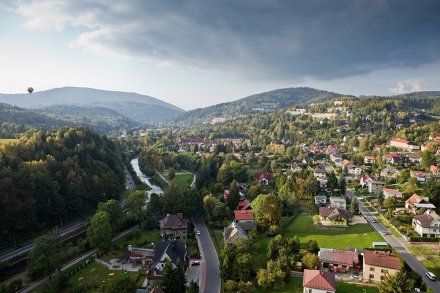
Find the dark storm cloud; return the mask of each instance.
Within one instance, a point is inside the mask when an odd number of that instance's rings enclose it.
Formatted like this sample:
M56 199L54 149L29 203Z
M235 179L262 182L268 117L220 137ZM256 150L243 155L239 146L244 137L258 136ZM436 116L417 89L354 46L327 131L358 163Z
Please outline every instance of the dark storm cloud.
M113 53L134 57L185 64L201 68L229 70L251 76L295 78L310 77L328 79L366 73L382 68L415 67L440 60L440 1L393 1L379 0L357 1L349 0L339 1L317 0L297 1L162 1L119 1L112 5L110 1L68 1L54 6L51 1L37 4L22 4L18 11L29 19L30 26L52 26L60 29L64 24L78 31L78 36L73 45L88 51Z

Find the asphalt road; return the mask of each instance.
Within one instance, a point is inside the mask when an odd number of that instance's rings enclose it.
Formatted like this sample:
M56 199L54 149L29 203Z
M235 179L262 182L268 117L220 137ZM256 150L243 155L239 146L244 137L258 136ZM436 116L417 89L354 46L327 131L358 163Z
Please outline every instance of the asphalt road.
M136 187L136 185L133 178L131 174L128 170L126 166L124 164L125 181L125 185L127 190L128 189L131 191L135 189Z
M219 293L221 289L221 283L219 265L219 261L217 253L215 247L211 238L208 231L206 224L201 216L195 216L193 220L196 230L200 231L201 235L196 237L198 238L199 247L201 251L202 257L201 269L206 271L201 274L201 278L200 292L205 293Z
M429 287L436 293L440 293L440 282L430 280L426 275L427 270L421 262L413 255L409 252L403 244L405 240L401 238L396 238L377 218L375 223L371 223L370 219L378 213L371 213L365 206L361 201L358 201L359 205L359 209L362 214L365 218L369 220L369 224L382 235L386 242L394 248L415 272L419 273L427 285ZM347 190L346 195L351 198L355 198L353 192ZM381 231L386 231L387 235L383 235Z

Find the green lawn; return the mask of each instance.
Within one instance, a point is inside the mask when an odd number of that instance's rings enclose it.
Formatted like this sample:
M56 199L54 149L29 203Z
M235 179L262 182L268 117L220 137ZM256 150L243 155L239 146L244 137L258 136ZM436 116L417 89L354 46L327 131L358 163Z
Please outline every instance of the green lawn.
M184 186L188 186L192 183L193 177L193 175L192 174L184 173L178 173L177 175L176 173L176 178L178 185L184 187Z
M292 222L283 233L283 236L290 237L297 235L300 239L301 243L305 243L309 240L316 240L321 248L329 248L346 249L347 247L362 248L366 248L371 247L371 243L377 241L383 241L383 238L367 224L359 224L351 226L343 230L322 230L318 229L313 225L312 216L301 214L300 213Z
M303 278L298 276L294 276L289 279L284 288L280 289L264 289L260 287L256 286L256 293L270 292L287 293L303 293L303 285L302 287ZM377 293L378 289L375 287L343 282L337 281L336 284L336 293L353 293L357 292L368 293Z
M419 259L420 259L423 264L428 270L432 271L435 275L440 276L440 244L428 243L415 243L407 246L408 248L412 254L413 254Z

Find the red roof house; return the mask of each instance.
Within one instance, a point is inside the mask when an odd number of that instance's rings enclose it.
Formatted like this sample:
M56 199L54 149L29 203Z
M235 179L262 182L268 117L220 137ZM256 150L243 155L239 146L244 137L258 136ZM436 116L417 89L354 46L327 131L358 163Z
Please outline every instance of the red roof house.
M336 292L336 288L335 275L331 272L316 270L309 270L305 269L304 272L303 282L304 292L314 292L313 290L322 290L328 292ZM320 292L322 291L315 291Z

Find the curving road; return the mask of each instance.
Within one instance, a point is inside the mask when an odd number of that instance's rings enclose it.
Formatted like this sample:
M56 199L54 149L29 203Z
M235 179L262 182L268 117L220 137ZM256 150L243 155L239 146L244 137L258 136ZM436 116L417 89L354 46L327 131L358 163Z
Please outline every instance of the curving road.
M371 221L368 221L370 225L377 231L379 232L389 245L390 245L395 249L411 268L421 276L429 288L430 287L435 293L440 292L440 281L431 281L426 275L427 270L421 262L412 254L407 250L403 243L405 240L402 238L398 238L393 235L378 219L375 223L371 223ZM358 200L359 205L359 209L363 216L367 219L371 219L377 212L373 213L368 210L362 202ZM348 190L347 189L346 193L349 198L357 200L355 196L352 191ZM385 231L388 233L384 236L380 231Z
M198 240L199 247L202 255L201 268L201 275L200 292L205 293L219 293L221 289L221 281L220 276L219 261L217 253L207 227L203 219L199 214L193 218L193 220L196 230L200 231L201 236L197 236Z

